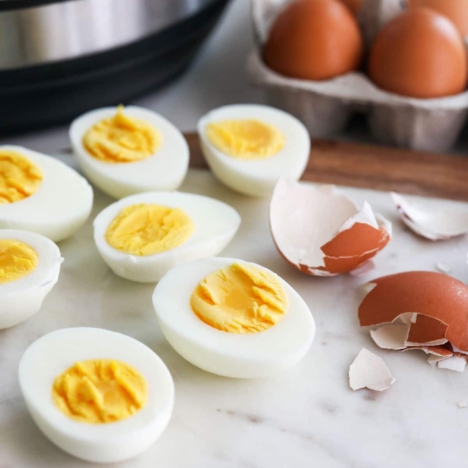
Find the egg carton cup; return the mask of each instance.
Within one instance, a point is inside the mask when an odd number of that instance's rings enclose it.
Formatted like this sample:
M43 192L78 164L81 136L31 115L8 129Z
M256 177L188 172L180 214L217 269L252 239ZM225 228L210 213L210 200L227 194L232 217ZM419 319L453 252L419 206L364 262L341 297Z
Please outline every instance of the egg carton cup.
M364 113L367 117L369 127L374 137L382 143L419 150L436 151L446 151L454 144L467 120L468 106L468 92L452 96L433 99L419 99L402 96L387 92L374 85L367 75L361 72L352 72L326 81L313 81L289 78L272 71L262 60L262 45L268 36L268 31L277 15L291 0L252 0L252 9L254 28L258 47L248 55L247 70L251 83L265 89L269 102L274 106L282 109L297 117L304 123L312 137L330 137L344 130L353 114ZM367 49L380 28L404 9L404 3L400 0L365 0L358 15L358 21L362 29Z

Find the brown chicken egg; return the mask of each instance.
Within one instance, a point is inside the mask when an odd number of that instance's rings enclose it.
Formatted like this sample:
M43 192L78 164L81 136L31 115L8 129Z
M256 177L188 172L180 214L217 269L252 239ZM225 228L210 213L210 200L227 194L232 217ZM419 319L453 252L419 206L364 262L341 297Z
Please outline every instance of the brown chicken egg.
M355 18L348 8L337 0L296 0L286 7L278 16L271 29L269 37L264 46L263 57L266 64L273 70L285 76L308 80L326 80L356 70L360 65L363 52L363 40Z
M468 36L468 0L409 0L409 4L410 8L417 7L428 7L437 11L451 20L457 27L463 36Z
M371 48L369 62L369 76L376 85L385 90L401 95L418 98L434 98L458 94L464 90L467 80L467 58L463 40L453 23L444 16L428 8L417 8L408 10L391 21L379 32Z
M357 14L364 0L341 0L341 2L345 4L348 8L350 8L353 13L356 14Z

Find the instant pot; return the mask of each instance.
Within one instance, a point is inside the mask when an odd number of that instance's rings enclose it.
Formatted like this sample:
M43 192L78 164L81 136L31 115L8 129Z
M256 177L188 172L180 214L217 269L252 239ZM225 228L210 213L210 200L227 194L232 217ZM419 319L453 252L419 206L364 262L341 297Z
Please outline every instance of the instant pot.
M187 68L201 44L216 23L228 0L0 0L0 132L5 133L10 131L42 126L69 120L79 114L96 107L123 102L148 90L157 88L171 81Z

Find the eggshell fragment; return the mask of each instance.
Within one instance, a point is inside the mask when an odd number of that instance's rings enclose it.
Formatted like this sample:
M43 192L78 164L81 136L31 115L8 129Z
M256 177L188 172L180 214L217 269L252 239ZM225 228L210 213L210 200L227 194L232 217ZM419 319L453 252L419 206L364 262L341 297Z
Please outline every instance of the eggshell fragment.
M425 351L428 354L446 357L451 357L454 353L450 350L442 346L442 345L448 342L445 338L433 341L438 344L423 343L423 344L409 341L409 337L411 330L411 324L406 324L402 323L400 324L384 325L375 330L371 330L370 333L372 339L381 349L398 350L404 351L417 349Z
M374 214L367 201L360 210L352 200L334 190L333 186L315 187L281 179L276 186L270 205L270 225L273 238L278 250L285 260L306 274L318 276L332 276L350 272L361 267L385 247L391 237L391 224L384 218Z
M395 381L395 380L382 358L363 348L351 365L349 371L349 385L353 391L365 388L377 391L382 391L390 387Z
M437 367L443 369L451 370L457 372L464 372L465 367L467 362L466 357L457 353L452 354L444 354L446 355L433 354L428 358L428 362L433 368Z
M443 359L447 359L453 356L453 351L449 348L451 347L446 345L444 346L413 346L409 348L406 348L402 351L413 351L415 350L424 351L425 353L430 355L428 361L430 363L434 360L440 361Z
M392 199L403 222L414 232L420 236L433 241L440 240L445 240L464 235L468 233L468 213L461 213L446 211L436 211L428 207L421 207L409 202L404 197L397 193L391 193Z
M375 343L382 349L398 350L402 350L408 347L405 344L408 334L408 325L403 324L401 325L391 325L383 326L375 330L371 330L370 334Z
M404 351L411 350L421 350L431 355L428 361L432 364L457 357L461 359L451 361L438 367L461 371L461 360L465 361L468 356L468 331L466 325L468 318L468 287L459 281L445 274L430 272L416 271L392 275L374 280L366 288L368 292L359 307L358 313L361 326L372 326L388 324L370 332L372 339L380 348Z
M407 346L416 346L423 344L431 346L435 346L444 344L448 341L445 337L447 329L447 324L435 318L418 314L416 317L414 322L410 324L406 341Z
M439 271L443 273L448 274L452 271L451 270L450 266L447 265L441 262L438 262L436 265L436 267Z
M468 329L466 325L468 318L468 287L459 281L447 275L435 272L413 271L388 276L376 279L371 282L376 286L369 292L360 305L358 314L361 326L374 326L394 322L400 315L410 312L418 314L416 321L411 323L410 328L409 340L416 340L421 344L433 343L445 339L461 350L468 351Z
M446 369L458 372L463 372L465 368L466 364L466 359L462 357L454 356L447 359L444 359L437 362L437 365L439 368Z

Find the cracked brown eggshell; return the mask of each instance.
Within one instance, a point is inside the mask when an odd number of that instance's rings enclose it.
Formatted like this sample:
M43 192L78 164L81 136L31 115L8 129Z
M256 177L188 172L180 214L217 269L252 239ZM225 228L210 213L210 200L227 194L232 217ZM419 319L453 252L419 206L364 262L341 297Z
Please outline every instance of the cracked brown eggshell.
M310 185L292 182L281 179L276 186L270 205L270 225L273 239L278 250L284 259L305 274L320 276L332 276L350 272L364 265L386 246L391 237L391 224L383 217L374 215L369 204L365 203L361 210L348 197L335 191L333 186L314 187Z
M461 282L445 274L433 272L413 271L383 277L373 280L369 284L375 285L364 298L359 307L358 314L361 326L376 326L393 322L404 314L413 314L411 322L406 346L418 345L431 345L442 344L447 341L461 351L468 351L468 287Z

